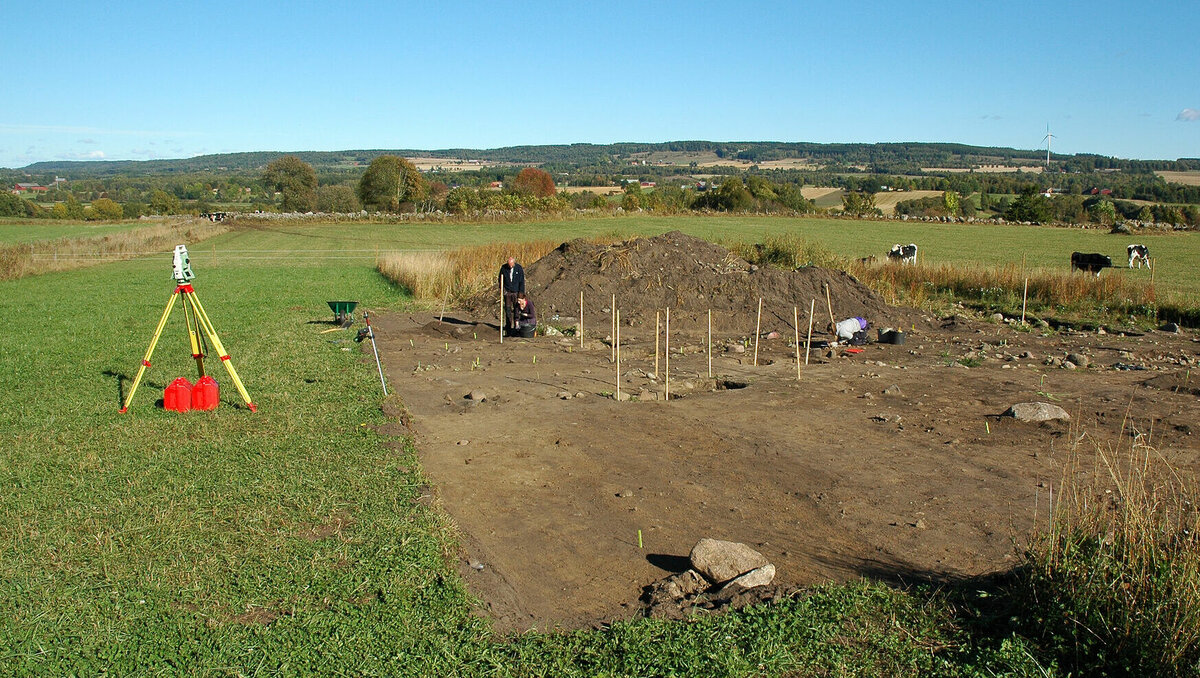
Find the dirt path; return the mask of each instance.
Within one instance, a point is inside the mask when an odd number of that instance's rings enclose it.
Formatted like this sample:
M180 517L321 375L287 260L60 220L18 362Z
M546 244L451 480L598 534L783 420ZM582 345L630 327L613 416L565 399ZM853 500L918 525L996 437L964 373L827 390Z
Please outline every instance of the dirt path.
M748 542L776 564L781 584L802 585L859 577L965 577L1008 567L1037 516L1045 520L1049 487L1058 482L1072 440L1084 431L1107 446L1127 439L1130 428L1153 434L1153 444L1177 464L1194 470L1200 450L1193 432L1200 417L1196 338L1155 332L1144 336L1032 334L993 322L920 319L910 325L906 345L873 345L856 355L818 353L797 382L793 348L783 338L762 341L758 367L752 366L752 347L742 354L723 349L745 337L720 336L709 381L699 325L672 325L671 402L664 402L653 374L653 323L622 328L622 391L640 397L624 403L612 399L615 375L608 345L593 340L583 349L571 338L497 339L497 327L448 317L444 324L427 315L378 317L379 348L390 382L411 412L421 459L441 503L463 533L462 574L500 630L586 626L635 615L641 588L685 566L687 552L700 537ZM996 416L1014 402L1055 399L1075 420L1031 425ZM1086 353L1094 367L1073 370L1042 364L1071 352ZM463 397L473 390L487 395L481 403ZM1148 369L1118 371L1115 362ZM961 358L977 367L952 366Z

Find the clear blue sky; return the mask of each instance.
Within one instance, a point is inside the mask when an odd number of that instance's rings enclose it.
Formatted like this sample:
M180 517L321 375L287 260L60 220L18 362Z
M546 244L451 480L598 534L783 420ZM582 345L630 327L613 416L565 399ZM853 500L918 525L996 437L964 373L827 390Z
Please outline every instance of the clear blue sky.
M374 148L487 148L524 144L702 139L838 142L939 141L1042 149L1047 123L1055 135L1053 150L1152 159L1200 156L1200 2L1178 2L653 2L586 3L523 2L235 3L64 2L8 7L4 12L0 60L6 67L0 97L0 167L18 167L41 160L178 158L216 152L327 150Z

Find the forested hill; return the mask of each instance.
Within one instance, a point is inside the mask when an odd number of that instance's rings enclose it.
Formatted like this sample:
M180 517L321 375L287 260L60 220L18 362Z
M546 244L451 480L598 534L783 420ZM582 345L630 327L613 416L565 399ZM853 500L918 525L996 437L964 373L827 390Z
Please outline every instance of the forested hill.
M806 160L823 167L896 174L922 174L924 168L969 168L983 165L1032 164L1045 161L1045 151L946 143L866 143L822 144L817 143L676 141L660 143L636 143L517 146L493 149L459 149L425 150L411 149L279 152L267 151L204 155L183 159L134 161L50 161L35 163L21 169L28 174L65 174L73 178L157 176L203 172L255 172L283 155L296 155L319 171L336 171L365 165L379 155L475 160L489 163L534 164L563 168L594 167L624 163L639 157L653 163L686 166L696 161L706 165L727 161L731 164L760 163L791 159ZM1054 163L1068 171L1118 170L1143 171L1200 169L1200 158L1171 161L1130 160L1087 154L1053 154Z

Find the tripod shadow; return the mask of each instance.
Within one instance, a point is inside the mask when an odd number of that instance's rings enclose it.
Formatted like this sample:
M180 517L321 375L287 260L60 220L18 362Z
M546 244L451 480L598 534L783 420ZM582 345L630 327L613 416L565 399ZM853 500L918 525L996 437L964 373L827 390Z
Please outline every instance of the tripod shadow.
M131 377L123 372L115 371L111 369L106 369L101 372L102 376L107 377L114 378L117 391L117 404L123 404L126 397L126 384L132 381ZM161 392L167 386L151 379L143 380L142 386ZM156 401L156 407L161 408L163 401L161 397Z

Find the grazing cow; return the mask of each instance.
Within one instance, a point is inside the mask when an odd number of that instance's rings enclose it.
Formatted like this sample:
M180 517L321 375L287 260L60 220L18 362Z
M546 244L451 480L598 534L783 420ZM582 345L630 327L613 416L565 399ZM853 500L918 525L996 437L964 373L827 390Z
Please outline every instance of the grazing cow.
M887 254L888 258L898 260L903 264L915 264L918 248L916 244L911 244L905 245L895 244Z
M1111 257L1097 253L1087 253L1073 252L1071 256L1071 268L1072 272L1079 270L1095 274L1098 278L1102 269L1107 268L1112 266Z
M1132 244L1127 246L1128 258L1128 267L1133 268L1136 261L1139 270L1144 262L1150 268L1150 258L1148 247L1140 244Z

